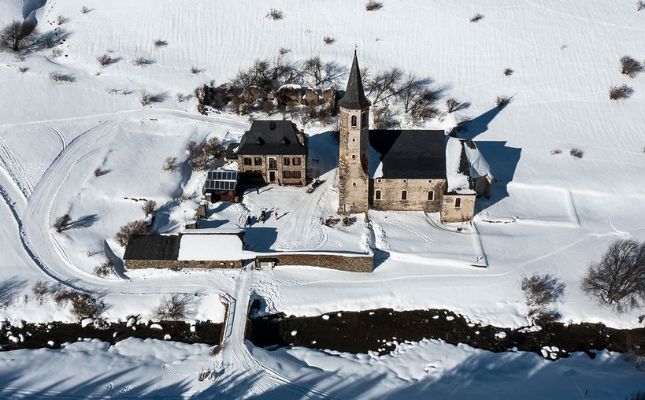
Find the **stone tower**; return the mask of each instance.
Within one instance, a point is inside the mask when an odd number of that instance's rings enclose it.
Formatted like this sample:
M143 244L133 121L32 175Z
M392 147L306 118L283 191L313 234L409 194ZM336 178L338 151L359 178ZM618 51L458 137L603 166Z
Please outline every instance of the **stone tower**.
M339 205L339 213L344 214L364 212L368 210L368 192L369 188L368 163L368 148L369 108L371 104L365 96L357 58L355 51L347 86L344 97L339 101L340 112L339 135L339 167L338 171Z

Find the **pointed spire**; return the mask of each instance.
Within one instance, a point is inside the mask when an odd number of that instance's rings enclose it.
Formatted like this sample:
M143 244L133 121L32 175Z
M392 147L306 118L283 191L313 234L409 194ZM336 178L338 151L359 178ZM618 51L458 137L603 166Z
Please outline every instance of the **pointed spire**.
M353 61L344 97L339 101L339 106L346 109L358 110L368 108L371 104L364 94L363 84L358 63L356 48L355 48Z

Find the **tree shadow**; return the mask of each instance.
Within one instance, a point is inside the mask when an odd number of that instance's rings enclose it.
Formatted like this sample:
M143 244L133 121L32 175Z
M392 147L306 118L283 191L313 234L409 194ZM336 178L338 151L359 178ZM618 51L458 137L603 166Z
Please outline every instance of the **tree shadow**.
M451 133L451 135L467 140L471 140L488 130L488 126L491 121L497 117L497 116L505 107L497 106L473 119L461 122L455 127Z
M90 227L96 223L99 219L98 215L96 214L90 214L92 215L87 215L80 218L76 220L71 222L67 225L66 230L71 229L85 228Z
M23 50L27 53L36 52L48 49L51 49L57 46L62 44L70 37L71 33L61 28L56 28L55 30L46 32L38 36L36 40L28 46Z
M0 306L5 307L12 303L15 297L19 295L26 286L28 281L24 280L18 280L15 276L7 280L0 282Z

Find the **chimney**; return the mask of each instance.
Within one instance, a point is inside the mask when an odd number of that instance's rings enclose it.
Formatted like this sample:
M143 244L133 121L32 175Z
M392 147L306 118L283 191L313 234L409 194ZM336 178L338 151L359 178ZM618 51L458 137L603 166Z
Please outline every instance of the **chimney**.
M299 129L296 135L299 143L301 144L299 145L305 146L305 136L304 129Z

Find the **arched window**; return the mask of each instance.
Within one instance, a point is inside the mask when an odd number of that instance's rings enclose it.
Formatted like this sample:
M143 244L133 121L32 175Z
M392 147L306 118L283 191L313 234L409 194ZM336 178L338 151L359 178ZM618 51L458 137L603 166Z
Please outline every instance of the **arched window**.
M356 127L357 125L357 118L355 115L351 117L351 127Z

